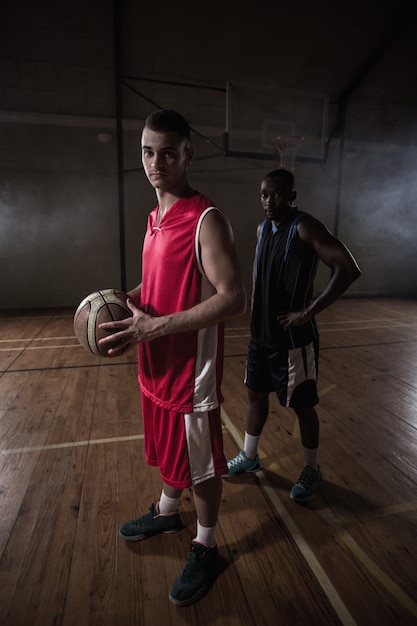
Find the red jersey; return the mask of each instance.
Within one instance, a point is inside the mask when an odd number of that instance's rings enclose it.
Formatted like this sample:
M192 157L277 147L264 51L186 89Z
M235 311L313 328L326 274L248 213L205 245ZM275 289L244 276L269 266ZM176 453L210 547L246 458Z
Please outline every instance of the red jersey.
M153 316L163 316L189 309L212 296L216 291L204 274L199 257L199 236L202 220L209 210L217 210L209 199L196 191L191 196L180 198L166 213L157 225L158 206L150 213L143 247L142 266L141 309ZM172 411L187 413L212 410L222 402L221 385L224 348L224 324L219 324L202 329L160 337L148 342L138 343L139 373L138 378L141 392L160 406Z

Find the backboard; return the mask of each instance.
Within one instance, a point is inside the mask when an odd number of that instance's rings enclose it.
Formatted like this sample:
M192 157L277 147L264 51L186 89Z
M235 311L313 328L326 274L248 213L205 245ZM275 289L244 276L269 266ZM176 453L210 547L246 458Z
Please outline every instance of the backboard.
M227 83L225 133L227 137L227 149L231 152L251 153L259 158L263 156L270 158L271 152L279 160L274 143L275 137L285 135L299 135L305 138L298 156L299 160L322 160L325 156L327 137L329 100L327 95L313 92L289 90L238 83Z

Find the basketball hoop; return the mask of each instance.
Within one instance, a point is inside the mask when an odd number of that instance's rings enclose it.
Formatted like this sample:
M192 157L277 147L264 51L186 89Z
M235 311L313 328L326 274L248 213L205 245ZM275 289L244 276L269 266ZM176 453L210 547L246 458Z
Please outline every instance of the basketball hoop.
M291 171L295 171L295 160L304 140L304 137L299 135L283 135L275 137L274 145L280 156L280 168L286 169Z

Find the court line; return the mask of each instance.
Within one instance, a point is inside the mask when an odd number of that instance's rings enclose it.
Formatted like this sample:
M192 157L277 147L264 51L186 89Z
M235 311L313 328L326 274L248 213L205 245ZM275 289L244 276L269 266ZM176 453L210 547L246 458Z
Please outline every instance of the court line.
M29 446L18 448L4 449L0 450L0 455L8 456L8 455L32 452L58 449L76 447L91 445L103 444L120 442L134 440L139 440L144 438L144 434L140 435L135 435L119 437L87 440L54 444L47 444L36 446Z
M75 340L75 335L69 336L47 337L42 338L42 337L25 338L7 339L0 339L0 343L15 342L23 342L42 341L65 340L71 339Z
M263 472L260 470L256 475L268 497L290 532L303 555L335 609L343 624L356 624L319 563ZM417 618L417 604L367 555L348 532L345 528L338 530L337 535L353 553L367 571L376 578L383 587L407 610ZM335 517L328 506L318 513L326 522L337 527L355 521L360 521L359 517ZM393 505L362 516L363 518L381 516L382 512L393 514L414 510L415 504L410 509L410 502L403 505ZM227 430L239 448L243 450L244 440L223 409L222 410L222 418ZM269 469L278 469L277 464L272 464ZM260 450L260 456L266 457Z
M109 359L105 362L77 365L66 365L50 367L31 367L12 369L11 368L0 370L0 376L6 374L27 372L59 370L96 367L103 367L111 365L124 365L137 363L137 360L119 362L115 359ZM377 347L392 345L411 344L417 342L417 338L412 340L408 339L399 341L369 342L361 344L354 344L335 346L322 346L320 351L343 350L376 346ZM26 350L35 349L23 346L19 348L0 348L0 352L15 351L19 351L23 354ZM81 345L66 345L60 346L39 347L36 349L52 349L57 347L66 348L81 348ZM225 359L232 358L244 358L248 355L246 351L245 352L236 354L225 354Z
M301 553L307 562L310 568L333 607L341 621L343 625L350 626L356 625L355 621L349 612L335 588L298 528L284 506L262 470L255 473L271 503L279 515ZM221 413L223 423L231 436L240 449L243 449L243 438L222 407Z
M280 516L286 527L342 622L346 626L357 626L355 622L321 565L264 474L261 469L256 475L263 489L271 503ZM417 617L417 604L380 568L372 560L362 549L345 529L341 529L337 534L347 547L351 550L366 569L379 581L381 585L403 605L410 613ZM102 444L113 443L143 439L144 435L136 435L77 441L7 449L0 450L0 455L6 456L17 454ZM393 505L362 516L360 519L415 510L417 502L404 505ZM330 509L326 508L319 513L323 519L332 525L338 526L357 521L359 517L335 517ZM222 407L221 413L224 427L229 433L236 444L243 449L243 439Z
M376 578L381 585L407 610L417 618L417 603L391 578L379 567L359 545L345 528L341 528L337 532L337 536L342 540L347 547L356 557L367 571ZM330 508L326 507L317 512L326 522L335 527L345 526L351 523L357 523L369 519L381 518L416 510L417 506L417 501L410 502L382 507L374 511L359 515L341 516L339 517L334 515Z
M415 327L416 323L415 318L411 317L400 320L387 318L379 321L376 328L374 320L347 320L326 322L318 323L319 328L319 332L340 332L340 326L344 325L344 330L348 331L355 330L364 330L386 328L402 328ZM42 342L60 340L76 340L75 334L68 336L39 337L25 338L16 338L0 339L0 343L7 343L18 342L29 343L38 341ZM240 327L232 328L225 329L225 338L231 339L236 338L244 338L250 336L250 332L248 327ZM244 334L232 334L236 331L244 331ZM387 322L381 326L380 321ZM411 322L406 322L408 318ZM358 327L357 324L363 324ZM80 344L74 344L78 347ZM333 328L330 326L338 326Z
M34 342L47 341L52 341L73 340L75 343L77 340L73 335L68 337L35 338L31 339L27 338L23 339L0 339L0 344L11 343L20 343L25 344L17 347L4 348L0 348L1 351L14 350L21 350L28 349L26 350L41 349L49 349L59 347L75 347L79 348L83 347L77 342L77 343L61 345L45 346L47 345L36 346L26 345ZM225 335L225 339L246 338L250 336L250 333L242 335Z
M324 346L320 349L325 350L350 349L353 348L371 346L396 345L406 343L408 344L417 342L417 338L413 339L408 339L388 341L380 341L346 345L336 346ZM82 346L78 344L59 344L61 345L43 346L31 346L7 347L0 348L0 352L6 352L19 351L21 352L33 350L44 350L60 348L81 348ZM245 335L225 336L225 340L249 338L250 334ZM357 329L351 328L352 329L345 328L344 331L349 332L352 330L375 330L375 326ZM320 330L320 334L324 333L335 332L337 329ZM386 327L378 327L378 330L384 328ZM0 340L6 342L11 340ZM392 328L392 326L388 326L386 328ZM245 356L246 354L240 356Z
M356 324L363 323L361 324L375 323L375 321L370 319L348 320L343 320L335 321L337 320L331 321L318 322L320 326L333 325L352 324ZM407 319L411 321L411 325L415 325L415 318L413 315L409 315L401 318L378 318L378 324L380 321L385 322L392 324L398 324L402 325L407 323Z
M358 515L335 516L329 509L324 509L318 513L330 523L335 526L346 526L350 524L366 521L372 519L377 519L385 517L388 517L402 513L413 512L417 510L417 500L406 502L379 508L369 512Z
M349 327L347 326L342 329L343 332L359 331L364 330L377 330L388 328L393 329L414 328L417 324L397 323L393 322L386 325L382 325L378 324L376 327L374 322L369 321L369 325L357 327L353 326ZM339 328L325 328L319 326L319 333L338 332L342 330Z
M417 604L402 590L400 586L396 583L377 565L373 561L351 536L346 530L345 530L337 534L345 544L364 566L379 582L391 595L415 617L417 617Z
M0 352L22 351L37 350L44 350L60 348L81 348L80 344L66 344L62 345L42 346L25 346L6 348L0 348Z

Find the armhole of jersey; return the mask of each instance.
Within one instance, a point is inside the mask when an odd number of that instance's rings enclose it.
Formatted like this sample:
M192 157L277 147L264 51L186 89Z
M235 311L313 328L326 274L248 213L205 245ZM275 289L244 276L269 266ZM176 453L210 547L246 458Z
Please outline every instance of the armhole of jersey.
M205 273L203 268L201 259L200 250L199 240L202 222L204 218L210 211L215 210L221 212L216 207L212 206L205 209L200 216L197 225L195 236L195 254L198 268L201 274L205 276Z
M260 230L258 240L259 243L263 235L264 230L267 224L267 220L264 220L261 224L260 226Z
M263 221L260 226L259 236L258 236L256 245L255 249L254 268L257 264L259 250L262 238L267 222L267 220Z
M304 212L299 212L299 213L289 230L285 248L284 256L284 260L286 261L289 253L290 248L292 244L295 239L297 232L297 228L299 223L303 218L307 214Z

